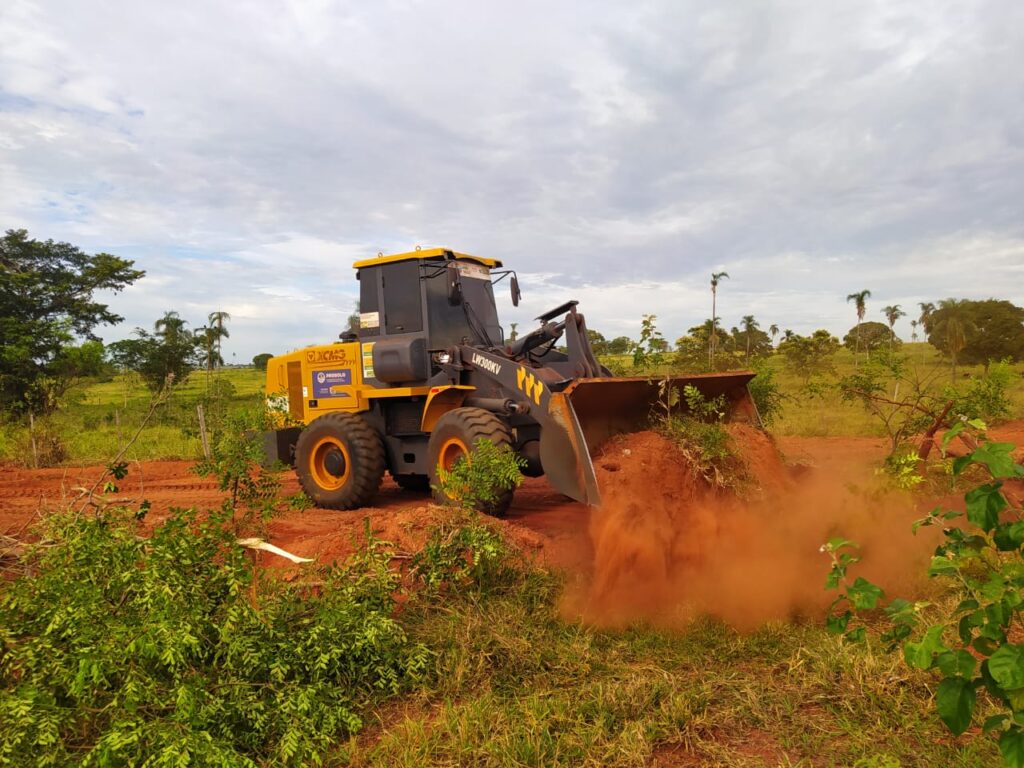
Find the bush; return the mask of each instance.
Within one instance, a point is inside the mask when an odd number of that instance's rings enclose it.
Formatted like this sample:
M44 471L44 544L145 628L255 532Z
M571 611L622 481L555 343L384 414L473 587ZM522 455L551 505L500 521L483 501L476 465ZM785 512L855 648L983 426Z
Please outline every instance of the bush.
M68 459L67 446L56 428L46 420L40 419L35 422L34 428L25 427L16 431L15 446L16 460L24 466L44 468L58 466Z
M1007 361L990 364L987 374L972 378L966 390L962 392L951 386L946 387L944 393L945 397L954 401L953 412L969 420L980 419L989 423L1005 419L1011 413L1011 404L1007 393L1016 376Z
M176 513L147 539L140 537L135 513L119 508L94 517L63 515L50 518L28 560L28 573L0 592L0 762L15 765L297 765L320 764L335 743L361 728L360 710L373 700L399 692L422 675L430 655L424 647L411 643L394 616L398 578L389 567L390 551L374 540L346 566L320 569L316 591L256 574L246 554L235 543L223 512L201 519L190 511Z
M757 360L753 366L756 376L747 387L756 405L762 422L765 427L769 427L782 412L785 396L781 393L775 370L770 364L763 360Z
M745 476L745 466L735 451L730 434L722 423L726 410L726 401L724 396L708 399L693 385L685 385L682 396L686 406L685 410L678 409L679 393L666 378L660 384L660 397L654 424L657 431L677 445L688 459L695 474L716 487L736 487Z
M455 504L467 509L486 510L497 505L503 495L512 491L522 483L521 471L527 462L508 446L499 447L484 438L479 438L473 447L468 461L461 457L451 469L440 477L441 491Z
M912 527L937 526L943 530L943 540L933 555L927 575L944 583L957 601L951 604L912 603L902 599L892 600L885 608L891 627L880 639L892 650L901 649L906 664L918 670L931 670L940 677L934 704L941 720L955 735L965 734L978 714L987 715L981 731L999 735L999 747L1007 767L1024 767L1024 644L1019 643L1019 628L1024 615L1024 510L1018 500L1002 491L1005 481L1024 478L1024 467L1013 461L1013 444L987 442L983 425L959 421L943 436L944 446L965 428L979 427L978 447L968 455L953 460L953 473L960 476L971 467L988 477L965 494L965 513L936 508ZM885 595L882 589L859 576L851 582L847 571L859 561L851 542L837 538L823 546L833 562L825 587L840 590L827 616L828 629L855 642L867 638L867 626L859 620L861 612L879 608ZM979 706L979 697L988 698L987 706ZM957 525L949 521L964 517Z
M510 551L505 542L495 530L484 523L478 512L467 510L458 513L454 518L435 527L422 550L414 555L411 562L411 573L430 595L447 587L470 586L482 589L500 584L509 573L508 562Z

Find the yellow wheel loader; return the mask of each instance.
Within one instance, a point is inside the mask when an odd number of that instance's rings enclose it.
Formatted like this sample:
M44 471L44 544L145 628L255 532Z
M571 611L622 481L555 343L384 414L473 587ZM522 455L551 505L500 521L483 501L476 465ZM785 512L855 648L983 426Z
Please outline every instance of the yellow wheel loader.
M614 376L596 360L589 343L584 318L572 300L537 317L539 327L512 342L506 340L495 309L494 285L507 278L514 306L521 298L517 276L498 261L436 248L373 258L354 263L360 286L360 328L343 333L339 342L306 348L269 360L266 387L269 404L300 426L285 427L264 435L267 457L294 466L304 491L321 507L346 510L370 504L387 470L403 489L436 489L438 478L482 438L500 446L507 445L525 459L525 475L546 477L555 489L576 500L595 506L601 501L591 456L610 435L645 429L658 394L659 380ZM707 397L725 396L731 419L759 422L747 385L753 372L669 377L673 386L693 385ZM512 501L510 492L487 512L501 515Z

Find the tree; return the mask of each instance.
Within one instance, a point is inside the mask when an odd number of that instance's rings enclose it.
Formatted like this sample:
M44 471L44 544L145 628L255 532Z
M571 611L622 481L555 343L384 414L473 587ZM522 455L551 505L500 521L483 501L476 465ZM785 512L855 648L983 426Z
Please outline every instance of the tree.
M711 322L711 331L709 343L709 368L714 369L714 356L716 349L718 335L717 332L717 316L716 311L717 289L719 283L722 278L729 278L728 272L723 271L711 274L711 287L713 303L713 308Z
M587 331L587 336L592 350L595 355L603 355L608 353L608 343L602 333L589 329Z
M203 365L207 372L207 378L209 381L209 375L217 366L222 366L224 362L219 350L219 345L220 333L217 327L212 325L198 329L195 333L197 344L203 352Z
M740 328L733 329L731 341L737 358L742 353L744 365L749 365L753 359L770 355L773 350L773 346L769 335L760 328L753 316L749 315L742 318Z
M920 314L919 321L924 330L926 335L931 333L931 318L936 308L934 303L930 302L919 302Z
M633 343L629 337L625 336L620 336L613 339L608 342L608 353L616 355L626 354L631 350Z
M859 350L860 326L863 321L866 311L866 299L871 296L871 291L867 289L851 294L846 297L847 302L853 301L855 305L857 317L857 338L858 342L856 346L855 353ZM867 356L870 358L870 354Z
M258 370L266 370L268 365L269 360L274 356L269 353L260 353L253 357L252 362L254 367Z
M71 382L81 375L82 354L73 352L75 339L98 341L94 331L98 325L113 325L123 321L122 317L110 311L108 305L94 300L94 292L104 290L118 292L145 275L143 271L133 269L133 262L105 253L90 255L68 243L30 239L26 230L8 230L0 242L0 409L11 414L44 413L53 410Z
M751 345L752 337L755 331L760 331L759 325L753 315L746 315L741 319L741 323L743 330L745 353L745 361L749 362L751 351Z
M225 322L231 319L231 315L225 311L214 311L209 314L208 321L210 324L210 329L214 330L216 347L216 358L219 362L218 365L223 365L222 348L222 339L231 337L225 326ZM209 359L213 355L207 355Z
M826 330L818 329L809 338L795 334L781 342L778 349L783 356L786 366L792 372L801 377L805 384L815 375L830 373L834 370L832 360L839 347L839 340Z
M775 339L779 335L780 331L778 324L773 323L769 328L769 333L771 337L772 344L774 345Z
M889 345L890 353L892 350L892 344L895 338L894 326L898 319L906 315L899 304L889 305L883 308L882 312L887 319L890 330L890 341Z
M912 341L916 343L918 340L917 328L920 322L916 319L912 319L910 322L912 329Z
M868 321L853 327L844 335L842 344L853 352L860 348L870 353L884 348L894 341L896 346L902 343L898 337L893 337L890 328L884 323L873 321Z
M929 341L933 335L938 343L941 339L940 350L949 356L951 360L951 378L955 382L956 370L960 354L966 346L968 329L974 330L966 300L946 299L939 302L939 306L930 316L933 333L929 337Z
M169 377L174 382L182 382L200 361L203 335L194 335L186 330L187 322L181 319L177 312L169 311L154 323L154 331L153 335L138 327L135 331L139 345L134 349L136 370L150 388L155 391L161 389Z
M510 336L509 340L512 342L516 341L518 337L517 327L519 323L513 322L510 325Z
M982 364L987 368L990 361L1008 358L1015 361L1024 360L1024 309L1004 300L989 299L980 301L947 299L940 302L931 315L928 341L951 359L954 378L956 364Z

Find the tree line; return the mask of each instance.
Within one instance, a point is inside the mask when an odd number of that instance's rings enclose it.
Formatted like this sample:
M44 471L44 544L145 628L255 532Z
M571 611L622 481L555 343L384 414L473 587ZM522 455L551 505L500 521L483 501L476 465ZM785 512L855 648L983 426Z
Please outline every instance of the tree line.
M152 331L136 328L133 337L104 347L96 329L121 323L125 319L95 298L98 291L120 292L146 275L130 261L106 253L88 254L69 243L31 239L25 230L7 230L0 245L0 412L14 416L50 413L70 388L84 379L102 375L112 366L137 372L150 387L158 390L168 379L180 381L197 367L211 371L223 364L222 341L230 336L227 325L231 315L223 311L210 312L206 323L192 331L178 313L170 310L155 322Z

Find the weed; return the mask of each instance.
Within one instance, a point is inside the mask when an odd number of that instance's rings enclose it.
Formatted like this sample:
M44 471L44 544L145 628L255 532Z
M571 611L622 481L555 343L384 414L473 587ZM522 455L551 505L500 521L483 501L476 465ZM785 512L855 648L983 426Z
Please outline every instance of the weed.
M953 412L957 415L967 419L980 419L990 423L1003 419L1011 413L1011 402L1007 393L1015 378L1008 362L998 362L990 365L987 371L979 376L972 377L965 391L961 392L956 387L948 386L944 389L944 397L954 401Z
M886 474L893 485L900 490L912 490L925 481L925 477L921 475L920 460L916 452L912 451L898 451L887 456L881 472Z

